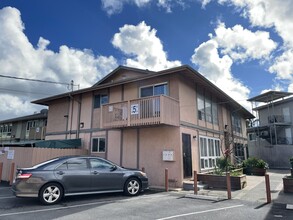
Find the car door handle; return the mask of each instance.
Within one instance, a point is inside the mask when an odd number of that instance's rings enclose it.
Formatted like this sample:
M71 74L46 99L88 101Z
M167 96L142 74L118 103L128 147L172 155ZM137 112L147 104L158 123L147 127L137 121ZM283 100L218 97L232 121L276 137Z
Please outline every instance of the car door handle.
M98 171L94 171L92 172L94 175L98 175L100 173Z
M57 174L62 175L65 173L62 171L58 171Z

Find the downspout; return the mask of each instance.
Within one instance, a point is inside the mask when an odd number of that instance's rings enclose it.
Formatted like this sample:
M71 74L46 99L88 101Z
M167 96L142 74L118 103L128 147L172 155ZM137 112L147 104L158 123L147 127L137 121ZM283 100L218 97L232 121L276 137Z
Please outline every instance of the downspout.
M72 128L73 120L73 109L74 105L73 101L75 100L73 98L70 93L69 95L71 103L71 109L70 114L71 112L70 117L70 127L69 136L70 134L69 138L71 139Z
M78 107L78 112L77 125L77 129L76 138L78 139L79 138L80 130L80 125L81 111L81 102L82 96L81 94L78 101L77 101L79 106Z
M66 116L66 131L65 136L66 134L65 139L68 139L68 126L69 128L68 124L69 120L68 122L69 118L70 104L70 97L68 97L68 104L67 115L64 115L65 118Z

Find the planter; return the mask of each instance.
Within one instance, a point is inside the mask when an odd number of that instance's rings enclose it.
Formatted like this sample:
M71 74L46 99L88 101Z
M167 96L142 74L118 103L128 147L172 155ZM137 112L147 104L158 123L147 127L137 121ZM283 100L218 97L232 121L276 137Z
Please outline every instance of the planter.
M243 171L244 174L249 175L264 176L266 173L266 169L264 168L250 167L246 167L248 168L244 168Z
M284 193L293 193L293 177L284 177L283 180L283 187Z
M215 175L211 174L197 174L197 179L203 183L208 185L209 188L213 188L226 189L227 187L227 185L226 176ZM247 186L246 175L242 175L240 176L231 176L231 189L236 190L242 189Z

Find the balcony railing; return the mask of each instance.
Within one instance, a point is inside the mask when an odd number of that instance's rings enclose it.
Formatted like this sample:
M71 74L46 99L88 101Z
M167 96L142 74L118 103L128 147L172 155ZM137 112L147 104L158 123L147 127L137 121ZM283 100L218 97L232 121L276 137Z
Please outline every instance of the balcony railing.
M290 123L290 116L276 115L271 115L269 116L268 117L268 122L269 124L276 123L282 123L280 124L285 123Z
M127 101L114 103L110 103L102 106L102 124L103 128L112 128L142 126L163 124L175 126L179 126L179 101L167 96L162 95L158 96L149 97Z

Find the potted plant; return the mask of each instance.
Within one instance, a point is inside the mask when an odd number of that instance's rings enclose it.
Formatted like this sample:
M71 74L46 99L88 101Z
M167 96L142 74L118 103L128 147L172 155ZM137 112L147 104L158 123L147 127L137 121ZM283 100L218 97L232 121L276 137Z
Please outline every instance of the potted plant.
M242 164L243 168L243 173L248 174L246 175L251 175L264 176L266 173L267 168L268 170L268 164L263 160L255 157L251 157L246 160L244 160Z
M293 193L293 158L292 156L289 160L289 161L291 165L291 175L288 175L283 178L283 185L284 193Z

